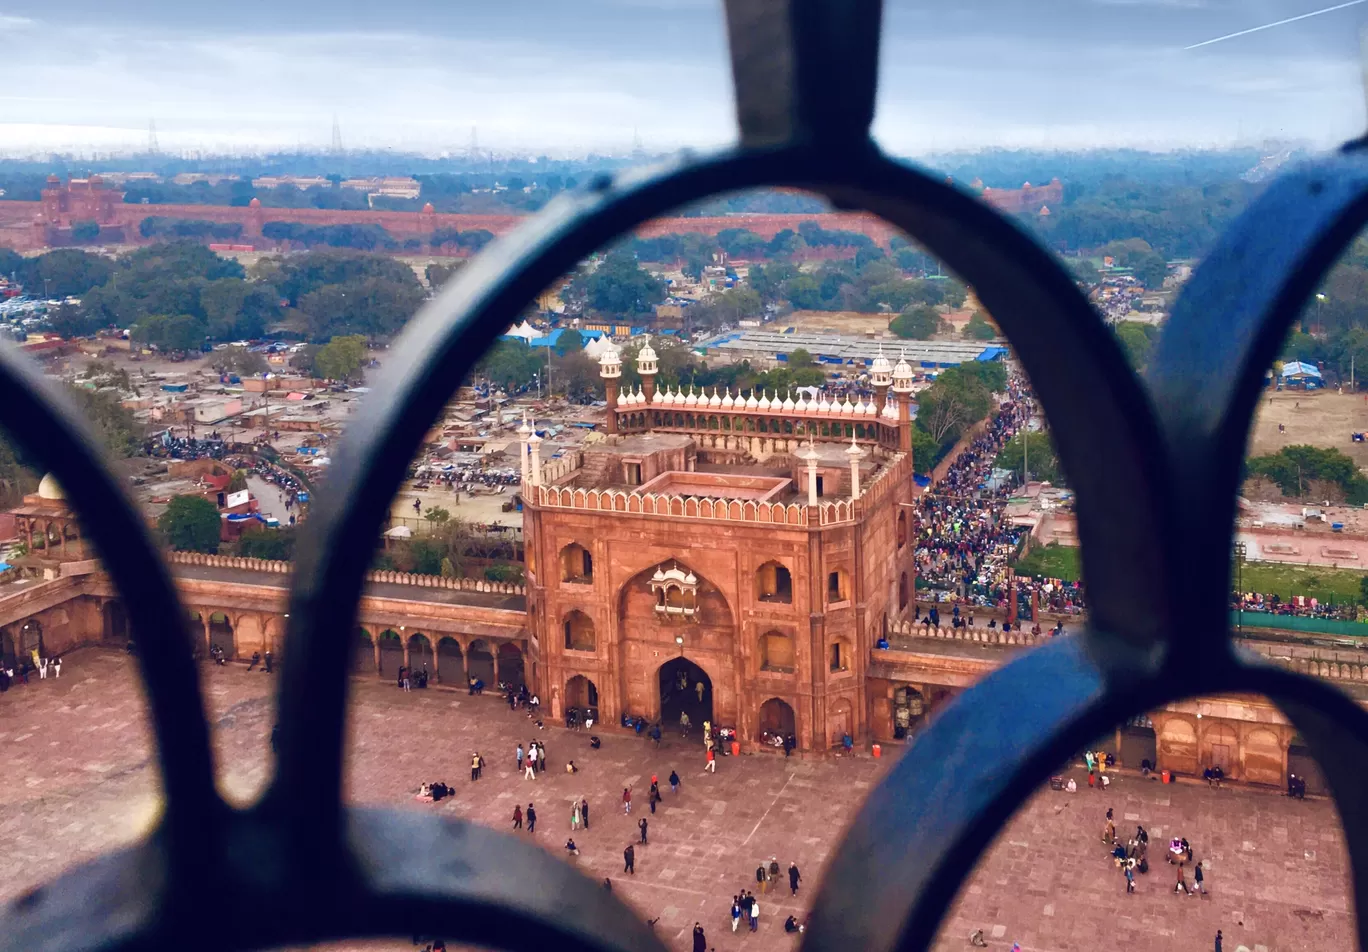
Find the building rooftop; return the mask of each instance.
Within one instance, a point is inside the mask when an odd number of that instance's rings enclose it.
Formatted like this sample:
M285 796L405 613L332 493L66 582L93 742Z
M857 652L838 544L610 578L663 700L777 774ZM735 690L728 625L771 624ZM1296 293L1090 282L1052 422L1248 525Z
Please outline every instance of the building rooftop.
M797 349L807 350L815 359L827 363L852 364L859 367L866 367L876 356L871 340L863 337L806 332L786 333L757 330L741 330L727 333L703 342L699 349L740 359L747 357L784 358ZM927 368L948 367L971 361L996 359L1005 354L1005 348L976 342L940 341L892 341L887 343L906 355L906 360L915 367Z
M685 496L763 501L772 501L785 492L791 485L791 480L785 477L723 473L689 472L670 471L662 474L639 486L637 492Z

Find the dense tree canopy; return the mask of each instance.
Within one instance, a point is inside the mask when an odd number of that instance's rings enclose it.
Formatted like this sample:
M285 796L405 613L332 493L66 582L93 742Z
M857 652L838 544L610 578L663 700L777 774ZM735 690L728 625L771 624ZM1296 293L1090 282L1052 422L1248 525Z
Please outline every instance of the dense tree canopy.
M622 316L647 313L665 297L665 283L640 266L630 251L615 249L607 254L593 270L577 272L561 296L571 308L584 308L612 316Z
M1004 446L996 460L996 466L1011 471L1019 476L1024 473L1031 479L1047 481L1057 486L1066 485L1066 479L1047 431L1025 431L1019 433Z
M1253 457L1248 460L1247 471L1250 476L1262 476L1277 484L1284 495L1300 499L1312 492L1316 482L1333 484L1343 491L1346 503L1354 506L1368 504L1368 479L1363 476L1352 459L1337 449L1316 447L1307 445L1294 445L1283 448L1275 454Z
M221 520L216 505L201 496L178 495L171 498L166 509L158 519L158 526L167 544L178 551L193 551L213 554L217 552L220 544L220 528Z
M941 316L934 307L924 304L917 304L909 306L888 324L890 332L903 339L927 340L940 331L943 323Z

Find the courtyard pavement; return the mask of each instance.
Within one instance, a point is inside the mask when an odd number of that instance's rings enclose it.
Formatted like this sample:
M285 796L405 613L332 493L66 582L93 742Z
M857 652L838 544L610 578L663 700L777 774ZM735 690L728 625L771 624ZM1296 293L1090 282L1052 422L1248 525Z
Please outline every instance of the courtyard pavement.
M604 730L602 750L590 750L587 735L549 726L543 732L495 698L434 689L402 693L390 682L354 682L346 797L351 800L441 813L510 830L513 805L537 804L536 840L560 859L568 835L571 798L588 797L592 828L575 833L580 867L596 880L611 876L616 890L675 948L688 949L694 921L704 924L710 947L765 951L797 946L781 929L786 915L803 916L842 829L892 758L803 759L766 755L721 758L716 775L704 774L701 748L669 737L659 751L637 737ZM1328 801L1290 801L1269 791L1166 784L1121 773L1109 793L1042 791L1025 806L991 848L950 912L935 949L969 949L968 934L982 928L990 948L1023 950L1210 949L1216 929L1224 930L1226 952L1351 948L1354 942L1345 853L1337 815ZM62 678L18 686L0 698L0 899L7 899L143 832L155 811L158 780L131 658L117 652L87 648L65 657ZM245 803L259 792L267 777L273 677L237 666L203 668L223 789L230 798ZM763 897L760 932L730 934L729 899L740 887L754 887L754 867L772 856L803 871L803 884L796 899L784 887ZM1129 896L1100 839L1106 807L1113 807L1122 834L1143 823L1151 834L1152 870ZM1173 868L1162 862L1163 842L1171 835L1186 836L1203 862L1210 899L1175 897ZM552 769L531 782L515 772L514 745L534 737L545 742ZM636 876L623 877L621 853L643 815L650 821L650 845L637 847ZM412 799L418 784L435 779L456 787L456 797L434 805ZM652 773L659 775L665 800L652 817L646 797ZM483 779L471 783L468 764L475 749L488 761ZM673 767L683 779L681 794L671 795L666 779ZM633 815L622 815L621 790L633 786ZM347 947L408 949L403 941ZM573 776L563 772L568 758L582 769Z

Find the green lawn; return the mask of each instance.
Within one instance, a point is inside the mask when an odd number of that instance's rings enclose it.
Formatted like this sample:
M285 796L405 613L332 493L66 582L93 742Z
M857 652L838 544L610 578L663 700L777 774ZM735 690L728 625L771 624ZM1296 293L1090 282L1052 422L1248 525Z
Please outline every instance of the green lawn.
M1362 571L1246 561L1237 577L1237 567L1232 567L1232 589L1239 583L1245 592L1274 593L1283 599L1298 595L1336 603L1355 601L1362 597L1361 580L1368 574ZM1080 577L1080 560L1078 548L1053 544L1043 547L1037 546L1024 558L1013 565L1019 575L1054 578L1073 581Z
M1037 546L1025 557L1013 564L1018 575L1061 579L1065 581L1077 581L1081 574L1079 548L1053 543L1045 547Z
M1337 603L1357 600L1362 596L1361 581L1366 575L1361 571L1246 561L1242 568L1236 567L1232 569L1232 587L1241 586L1245 592L1275 593L1284 600L1295 594Z

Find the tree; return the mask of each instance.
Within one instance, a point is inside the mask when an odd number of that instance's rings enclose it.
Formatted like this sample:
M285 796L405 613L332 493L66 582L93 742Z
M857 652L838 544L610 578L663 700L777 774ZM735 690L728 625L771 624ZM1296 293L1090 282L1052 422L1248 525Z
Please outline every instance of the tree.
M576 286L582 290L585 303L591 309L613 315L624 315L646 313L665 296L665 282L640 267L632 253L623 250L615 250L610 252L590 274L578 273L562 296L568 305L575 299Z
M1048 433L1040 431L1025 431L1018 434L1002 448L994 465L1020 475L1025 471L1028 478L1032 477L1058 485L1066 485L1063 471Z
M941 372L929 387L918 395L917 425L925 430L935 441L938 446L943 447L958 440L966 428L986 417L992 405L991 392L979 377L958 367Z
M226 491L230 493L240 492L248 489L247 470L243 469L235 469L230 478Z
M114 271L114 264L109 259L99 255L75 249L57 249L30 259L24 259L24 263L17 271L20 282L30 294L47 298L78 297L109 280Z
M477 363L473 371L473 375L486 377L494 384L510 392L531 385L542 366L540 357L533 353L526 341L514 339L496 341ZM624 361L624 373L627 368Z
M1161 290L1167 274L1167 263L1163 256L1157 253L1150 253L1139 258L1133 265L1134 276L1147 290Z
M384 278L366 278L335 284L324 285L300 298L299 309L304 315L310 338L317 341L340 335L364 334L379 337L387 337L399 332L425 299L425 293L411 270L405 268L408 277L401 282Z
M429 286L434 291L440 290L465 264L465 260L458 260L448 263L431 263L425 267L425 276Z
M97 239L101 230L99 224L93 220L74 221L71 228L72 241L79 244L91 243Z
M450 518L450 512L443 508L436 506L432 506L423 511L424 518L430 522L439 524L447 522Z
M237 278L221 278L207 283L199 290L199 304L207 322L208 336L218 340L249 340L263 336L268 326L280 319L279 295L272 288Z
M787 365L790 370L794 370L811 369L817 365L811 353L807 350L803 348L797 348L788 355Z
M1113 329L1131 365L1135 370L1140 371L1147 365L1148 359L1158 328L1137 321L1124 321L1116 324Z
M327 379L343 382L348 382L357 376L366 359L367 350L366 339L359 335L334 337L319 349L314 359L314 366Z
M553 348L556 354L563 356L569 353L582 351L584 347L583 337L578 330L571 328L564 328L558 337Z
M976 311L966 324L962 332L963 336L970 339L983 341L990 340L998 336L998 331L989 321L984 311Z
M158 521L159 529L169 545L178 551L193 551L213 554L219 551L221 520L216 506L201 496L179 495L172 497Z
M114 394L104 390L93 390L78 386L67 386L67 392L79 411L81 416L95 431L106 451L114 458L129 458L140 450L144 438L145 428L134 415L133 411L123 406L121 399Z
M46 322L53 331L66 339L93 336L106 326L100 320L98 315L90 314L83 308L64 304L47 314Z
M923 304L910 306L890 322L888 330L903 339L927 340L940 330L942 322L940 315L933 307Z
M255 527L245 530L238 543L238 553L241 557L280 561L292 561L296 538L294 527L269 528L265 527Z
M142 319L130 329L135 340L169 353L181 353L199 351L206 338L206 323L201 319L191 314L153 314Z

